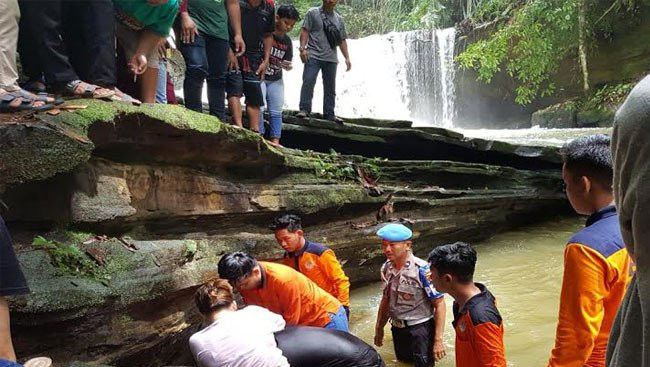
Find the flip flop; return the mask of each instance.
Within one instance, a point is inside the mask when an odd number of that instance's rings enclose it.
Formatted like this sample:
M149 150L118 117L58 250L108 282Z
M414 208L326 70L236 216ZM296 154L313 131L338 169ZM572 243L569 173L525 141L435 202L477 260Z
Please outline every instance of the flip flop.
M115 93L112 89L105 88L79 80L74 80L69 82L64 86L63 90L64 96L74 98L82 98L99 99L104 100L111 101Z
M45 101L34 98L28 92L21 90L18 90L9 92L4 90L4 94L0 95L0 112L8 113L21 112L43 112L52 109L54 105ZM42 105L38 106L33 105L37 102L44 102Z
M31 359L27 361L22 365L25 367L48 367L52 366L52 361L50 358L46 357L37 357Z

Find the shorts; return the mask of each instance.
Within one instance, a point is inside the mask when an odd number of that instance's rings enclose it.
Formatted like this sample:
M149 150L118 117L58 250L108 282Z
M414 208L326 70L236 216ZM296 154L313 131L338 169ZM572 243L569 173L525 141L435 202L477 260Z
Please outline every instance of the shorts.
M264 102L261 87L260 77L253 72L247 72L232 70L227 72L226 77L226 87L227 97L240 97L245 96L246 100L246 105L252 107L257 107L264 106Z
M140 38L145 30L135 30L123 24L118 20L116 23L116 34L119 46L123 48L127 63L133 56L137 49ZM150 68L157 69L159 68L160 56L156 47L146 55L147 59L147 66Z

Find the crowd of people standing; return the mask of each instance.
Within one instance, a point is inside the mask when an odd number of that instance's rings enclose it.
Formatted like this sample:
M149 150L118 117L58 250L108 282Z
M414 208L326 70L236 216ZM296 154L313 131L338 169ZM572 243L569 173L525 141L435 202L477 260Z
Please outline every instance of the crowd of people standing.
M183 104L190 109L203 113L202 88L207 83L208 112L226 122L226 99L232 123L240 128L244 126L241 98L245 98L247 123L250 130L265 135L271 144L280 145L284 99L283 71L292 70L293 44L288 34L302 17L293 5L277 6L272 0L7 0L0 4L0 31L3 35L0 50L0 112L34 111L42 112L62 104L65 98L89 98L130 103L175 103L174 89L183 88ZM308 11L301 26L299 52L304 66L299 117L309 116L317 74L322 70L325 94L324 103L324 118L343 123L334 113L335 82L339 48L344 56L348 71L351 67L343 18L334 10L338 0L323 0L322 5ZM186 66L183 85L173 86L166 70L166 58L174 45L182 53ZM269 127L267 131L263 117L264 105L268 112ZM18 74L16 59L17 50L23 75Z

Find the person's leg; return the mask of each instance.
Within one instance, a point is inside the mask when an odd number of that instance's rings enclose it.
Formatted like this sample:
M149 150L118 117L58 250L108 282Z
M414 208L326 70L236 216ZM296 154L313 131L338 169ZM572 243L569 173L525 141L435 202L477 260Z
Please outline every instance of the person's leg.
M156 92L155 101L157 103L163 104L167 104L167 79L166 62L161 59L159 63Z
M410 335L407 328L401 328L391 327L391 331L393 338L394 349L397 360L404 362L413 362L413 357L410 344L411 344Z
M241 98L243 95L244 82L242 72L233 70L226 74L226 87L228 104L231 114L233 124L239 127L243 127L242 119Z
M74 20L82 23L84 38L84 42L82 46L78 45L72 47L82 47L85 51L83 59L87 61L87 81L106 88L114 88L116 84L115 28L115 16L106 16L114 13L113 0L94 0L92 1L83 1L85 18Z
M322 62L322 75L324 96L323 105L323 117L326 119L334 119L335 115L336 80L337 63L329 62Z
M208 98L210 114L218 117L220 120L225 121L225 96L226 74L229 47L229 42L215 37L206 37L206 44L208 72L207 78Z
M0 88L9 90L17 88L17 82L18 76L16 64L16 53L18 38L18 24L20 16L20 11L18 5L17 0L2 0L0 3Z
M27 77L28 85L24 87L32 91L41 92L45 90L45 86L41 64L36 50L34 46L35 42L34 35L32 34L32 30L26 23L26 19L21 17L19 24L18 52L23 74ZM22 10L24 1L18 2ZM2 40L6 39L3 35Z
M13 347L10 330L10 326L9 311L8 305L4 298L0 295L0 360L16 361L16 356ZM3 7L0 5L0 9Z
M311 58L304 64L303 75L303 80L301 88L300 97L299 110L307 113L311 113L312 107L312 102L314 89L318 74L320 70L320 65L318 61L312 58Z
M61 30L62 8L61 0L30 0L23 3L24 12L23 16L34 37L34 43L31 47L37 50L37 53L42 66L45 77L47 83L58 88L71 81L79 79L69 61L64 43L60 36Z
M406 328L409 330L411 338L411 345L413 358L415 363L415 367L430 367L434 366L434 360L432 353L434 334L434 327L433 320L432 320Z
M260 106L259 117L259 132L261 136L265 136L266 130L264 120L264 116L265 106ZM273 82L262 81L260 85L262 94L262 99L264 103L264 104L268 106L269 102L268 103L267 85Z
M138 81L140 85L141 102L145 103L155 103L157 86L158 74L158 69L150 66L145 70L145 72L138 77Z
M208 62L206 54L206 44L205 39L201 33L195 36L194 42L188 43L178 42L178 48L185 59L186 67L186 72L183 87L185 107L193 111L202 112L202 90L204 82L208 73Z
M269 114L269 140L275 144L279 144L282 126L282 114L284 103L284 88L283 79L267 83L267 94L266 98Z
M346 312L343 306L340 306L339 310L338 310L337 314L329 313L331 320L325 327L327 329L333 329L341 331L349 332L349 328L348 323Z
M264 105L264 101L261 89L261 82L259 76L255 75L253 71L251 72L244 72L242 73L244 81L244 93L246 105L247 116L249 125L249 129L255 132L259 132L260 107ZM257 70L257 65L254 64L252 70Z

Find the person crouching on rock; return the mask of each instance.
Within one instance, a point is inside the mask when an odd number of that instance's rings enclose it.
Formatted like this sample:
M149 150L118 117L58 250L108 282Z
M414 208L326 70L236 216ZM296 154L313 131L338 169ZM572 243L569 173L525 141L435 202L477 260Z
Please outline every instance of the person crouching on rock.
M268 262L259 262L250 255L243 252L233 252L223 256L218 263L218 273L220 278L228 280L239 292L247 305L256 305L267 308L271 311L281 315L288 325L313 326L339 330L348 332L348 322L344 308L338 300L315 284L304 275L287 266Z
M277 346L273 333L284 329L286 323L281 316L261 307L251 306L238 310L234 298L232 286L225 279L218 279L209 282L199 288L195 294L196 306L209 324L208 326L191 336L189 343L192 355L199 367L290 367L289 363Z

